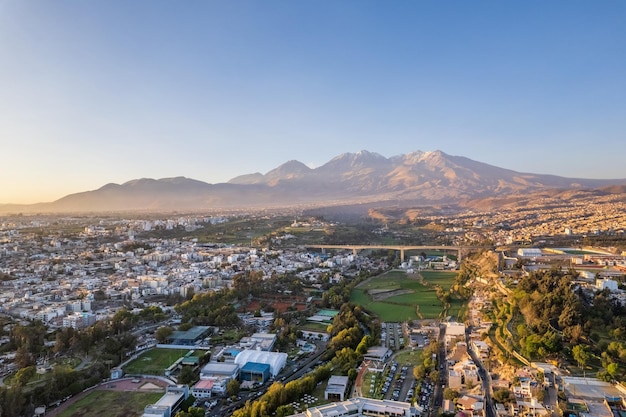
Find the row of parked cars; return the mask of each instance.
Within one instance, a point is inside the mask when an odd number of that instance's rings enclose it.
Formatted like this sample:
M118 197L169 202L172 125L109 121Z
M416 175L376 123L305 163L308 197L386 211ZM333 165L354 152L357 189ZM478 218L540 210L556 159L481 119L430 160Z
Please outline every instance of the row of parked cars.
M420 389L419 396L417 401L420 406L423 410L429 410L431 402L431 397L434 391L434 383L427 377L423 382Z
M400 369L398 380L397 378L396 383L396 387L393 392L392 395L391 399L398 402L399 398L400 392L403 385L407 376L408 371L408 367L404 366Z
M392 388L393 381L397 370L398 363L394 361L391 365L389 374L387 376L384 382L381 391L382 395L386 395L388 391ZM395 386L397 386L398 382L397 380Z

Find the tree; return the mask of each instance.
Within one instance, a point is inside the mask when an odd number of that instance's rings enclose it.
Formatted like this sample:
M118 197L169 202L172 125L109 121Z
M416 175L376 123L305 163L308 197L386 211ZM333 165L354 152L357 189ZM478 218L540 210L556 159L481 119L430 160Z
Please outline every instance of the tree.
M93 339L91 334L87 332L82 332L77 335L77 345L80 350L85 356L88 355L90 350L93 345Z
M35 376L36 372L36 367L32 365L27 367L19 369L16 374L14 379L19 386L23 386L25 385Z
M341 371L345 373L352 369L356 368L361 360L362 360L362 356L355 352L353 349L346 347L341 350L336 352L334 357L332 361L333 365L340 369Z
M20 368L24 368L35 364L32 356L28 351L27 347L24 344L17 349L16 355L14 361L16 365Z
M187 331L194 327L194 326L192 323L188 322L184 323L183 323L178 326L178 330L181 331Z
M440 372L437 370L432 370L429 374L429 379L430 377L431 381L438 381L440 377Z
M348 374L347 376L349 377L350 381L352 381L356 380L358 373L356 369L353 368L348 370Z
M501 389L495 389L493 395L494 400L498 402L499 403L507 403L511 401L511 393L508 389L504 388L499 388Z
M443 398L447 400L453 400L459 397L460 395L458 391L448 387L449 388L445 388L443 394ZM495 397L495 393L494 391L494 395Z
M426 374L426 371L423 365L419 365L413 368L413 374L416 379L420 380L424 378Z
M606 368L607 373L614 379L615 379L618 373L619 367L617 363L609 363Z
M293 414L295 410L294 410L293 406L289 405L280 405L276 410L276 416L279 417L284 417L289 416Z
M579 367L584 370L585 366L590 358L590 353L588 347L585 345L580 345L580 344L573 347L572 350L573 358L577 362Z
M187 411L186 412L182 411L177 412L175 416L176 417L204 417L205 413L205 412L202 408L198 407L189 407Z
M183 366L183 367L180 372L178 377L178 381L180 384L189 385L194 382L197 378L197 377L192 367L188 366Z
M158 328L155 333L155 337L158 343L162 343L166 342L173 332L172 328L168 326L165 326Z
M240 383L236 380L235 379L231 379L228 383L226 388L226 392L228 396L235 396L239 393L240 389Z

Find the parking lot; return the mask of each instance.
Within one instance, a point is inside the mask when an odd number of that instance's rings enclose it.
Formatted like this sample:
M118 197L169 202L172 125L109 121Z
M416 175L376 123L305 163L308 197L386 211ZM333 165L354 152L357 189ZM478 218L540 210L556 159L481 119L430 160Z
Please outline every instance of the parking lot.
M382 328L381 339L383 346L387 347L395 351L404 347L404 340L401 323L388 322L386 323L382 323Z

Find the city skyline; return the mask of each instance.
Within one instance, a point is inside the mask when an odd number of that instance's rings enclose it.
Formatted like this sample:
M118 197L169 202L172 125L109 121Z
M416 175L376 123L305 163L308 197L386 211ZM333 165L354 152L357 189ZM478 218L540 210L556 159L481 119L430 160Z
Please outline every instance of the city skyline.
M625 4L618 2L552 2L445 4L400 2L390 5L376 2L191 2L180 4L156 1L32 3L0 0L0 143L2 151L0 204L52 201L68 194L143 177L156 178L183 176L217 184L242 174L268 171L293 158L315 168L342 152L372 151L388 157L418 150L439 150L516 171L584 178L626 178L621 156L626 152L624 133L626 108Z

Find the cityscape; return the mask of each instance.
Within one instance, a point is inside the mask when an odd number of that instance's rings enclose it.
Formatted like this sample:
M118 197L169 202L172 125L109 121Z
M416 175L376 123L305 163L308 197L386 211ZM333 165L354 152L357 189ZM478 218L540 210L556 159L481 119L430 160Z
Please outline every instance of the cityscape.
M505 2L247 0L174 2L161 0L0 1L0 417L626 417L626 48L626 2L569 0Z
M20 396L2 407L6 415L69 415L106 412L91 409L95 397L116 415L171 416L224 416L267 415L296 416L372 415L428 416L460 414L477 416L558 415L565 412L608 417L620 412L624 396L623 371L626 256L625 239L626 211L620 199L600 196L593 201L560 203L548 198L526 207L479 212L467 209L441 214L425 208L421 215L382 209L357 223L335 220L292 209L269 212L214 212L205 214L7 215L0 222L0 254L2 262L2 389L8 402L10 393ZM562 289L573 304L565 310L549 311L536 310L538 284ZM585 318L583 311L601 309L596 318Z

